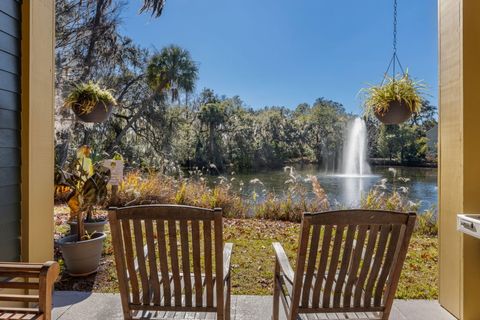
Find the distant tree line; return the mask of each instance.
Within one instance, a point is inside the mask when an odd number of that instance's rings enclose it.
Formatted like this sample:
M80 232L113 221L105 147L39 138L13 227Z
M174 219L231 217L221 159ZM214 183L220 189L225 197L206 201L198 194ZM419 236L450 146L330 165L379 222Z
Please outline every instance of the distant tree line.
M388 126L382 125L375 121L368 121L367 126L369 134L369 156L372 158L377 158L404 165L437 165L437 133L433 131L438 130L437 121L437 108L431 104L428 100L424 100L421 111L404 124Z
M56 0L57 19L56 32L56 83L57 91L56 114L56 160L58 165L64 165L80 145L88 144L93 147L99 157L107 157L116 152L121 153L130 166L167 170L172 164L190 169L196 168L208 170L214 173L265 168L277 168L294 161L313 162L333 171L339 162L342 149L346 124L353 116L339 103L321 97L311 104L304 103L294 107L270 106L259 109L248 107L238 96L230 97L222 96L207 88L197 92L198 66L187 50L174 45L163 48L159 52L145 49L120 33L120 15L124 7L122 1L108 0ZM403 163L417 164L433 160L428 150L427 131L434 127L436 122L435 108L425 101L423 111L406 125L387 127L368 119L370 157L386 158ZM63 100L74 85L91 79L113 90L118 103L110 119L104 123L91 125L78 122L71 111L63 106Z

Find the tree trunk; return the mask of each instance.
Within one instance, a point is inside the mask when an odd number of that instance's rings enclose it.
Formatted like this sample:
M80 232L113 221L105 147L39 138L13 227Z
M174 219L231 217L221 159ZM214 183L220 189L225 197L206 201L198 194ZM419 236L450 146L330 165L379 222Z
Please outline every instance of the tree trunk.
M111 153L112 152L114 147L119 145L122 139L126 134L131 127L140 119L143 113L145 108L144 107L140 107L138 112L133 116L130 119L122 130L116 135L115 139L110 145L107 149L107 153ZM164 79L154 91L151 95L144 103L144 105L147 105L155 100L156 94L156 92L158 92L162 90L169 81L165 80Z
M209 154L210 162L216 165L215 163L215 159L214 155L215 147L214 134L215 128L213 124L214 123L210 123L209 128Z
M83 71L80 77L79 81L85 81L90 73L92 66L95 48L96 42L97 44L98 36L100 31L98 27L99 25L105 9L108 5L107 0L97 0L96 12L92 26L90 28L92 31L86 56L85 57L83 65Z
M131 80L131 81L127 83L119 95L116 99L117 103L120 104L123 100L125 95L128 91L132 85L133 85L143 77L144 77L144 74L141 74L139 75Z

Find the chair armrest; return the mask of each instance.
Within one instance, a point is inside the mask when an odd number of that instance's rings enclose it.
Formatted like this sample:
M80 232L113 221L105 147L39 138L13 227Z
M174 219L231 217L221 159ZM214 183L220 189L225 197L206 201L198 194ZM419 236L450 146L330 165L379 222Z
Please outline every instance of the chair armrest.
M38 294L31 294L27 291L20 294L2 294L2 301L31 302L38 303L38 312L43 313L46 319L51 319L52 298L53 286L59 275L60 269L59 264L53 261L49 261L43 264L33 263L0 263L0 277L4 277L9 278L2 282L2 287L18 290L24 290L31 289L38 290ZM24 280L22 281L10 281L13 279ZM39 280L37 281L30 281L31 278ZM21 310L26 310L30 312L29 308Z
M276 262L280 267L281 270L284 274L287 279L290 283L293 283L294 276L294 272L291 266L287 256L281 244L277 242L273 242L272 245L275 252L276 258Z
M52 295L54 288L54 284L59 276L60 268L58 263L53 261L47 261L42 267L40 271L39 282L39 310L46 315L46 319L50 319L48 318L51 317L52 303Z
M49 261L45 263L41 266L40 273L40 279L44 279L46 281L47 285L51 287L56 281L60 273L60 267L58 263L54 261Z
M15 278L44 278L53 283L57 278L59 274L60 270L59 264L54 261L49 261L43 264L39 263L30 263L16 262L0 263L0 277Z
M230 274L231 262L231 257L233 246L233 244L231 243L225 243L223 253L223 263L224 273L223 271L224 277L224 281L227 279Z

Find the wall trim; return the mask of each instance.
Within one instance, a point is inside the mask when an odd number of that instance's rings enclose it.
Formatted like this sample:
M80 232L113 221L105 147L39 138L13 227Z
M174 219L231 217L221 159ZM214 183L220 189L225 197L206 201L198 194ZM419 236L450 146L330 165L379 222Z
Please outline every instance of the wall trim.
M21 174L22 178L21 195L21 219L21 253L22 261L31 262L42 262L53 259L53 200L54 188L53 182L54 176L54 77L55 19L54 0L25 0L22 4L22 23L21 66L22 70L21 83L21 101L22 109L21 113L22 129L21 137L22 149L22 159Z

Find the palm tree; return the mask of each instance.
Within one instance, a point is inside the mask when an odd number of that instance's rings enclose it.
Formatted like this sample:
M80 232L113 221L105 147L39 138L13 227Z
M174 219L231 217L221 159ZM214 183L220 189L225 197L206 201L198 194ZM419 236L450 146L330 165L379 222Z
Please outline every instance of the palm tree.
M147 105L153 103L164 94L166 90L170 90L172 95L172 100L178 99L178 91L181 90L185 92L192 92L195 86L195 82L198 78L198 68L196 64L192 59L190 53L186 50L174 45L172 45L162 49L161 51L153 56L146 70L146 79L152 90L152 95L142 105ZM127 132L141 117L146 108L139 108L139 111L129 119L126 125L117 135L109 150L110 151L117 145L118 145Z
M151 11L152 12L152 16L159 17L162 13L166 0L144 0L144 3L140 11L141 12L147 11Z
M147 68L147 81L151 88L158 93L161 93L165 90L170 90L172 99L172 102L178 100L179 90L190 94L194 89L195 83L198 78L198 68L196 64L192 59L190 53L186 50L174 45L169 46L164 48L158 53L153 56Z
M220 126L228 119L226 119L225 106L221 103L209 103L202 106L199 112L198 117L202 124L206 125L208 129L208 157L211 164L215 164L217 168L222 169L223 166L220 159L220 153L217 149L216 137L218 136L217 129Z

